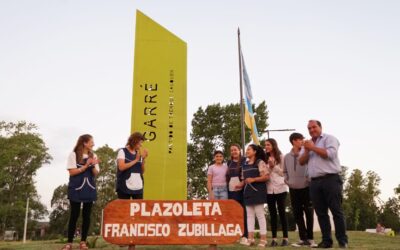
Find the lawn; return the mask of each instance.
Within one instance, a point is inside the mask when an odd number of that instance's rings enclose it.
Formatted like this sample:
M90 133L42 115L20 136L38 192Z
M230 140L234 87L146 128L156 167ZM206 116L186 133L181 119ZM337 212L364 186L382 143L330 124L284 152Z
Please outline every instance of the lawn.
M362 232L348 232L349 240L349 247L352 249L400 249L400 236L392 237ZM24 244L17 242L0 242L0 249L3 250L9 249L10 250L18 249L35 250L55 250L60 249L64 245L55 241L31 241ZM207 246L138 246L137 249L207 249ZM119 250L128 248L121 248L118 246L110 245L103 240L99 239L94 249L112 249ZM250 247L245 247L237 244L235 245L222 245L217 248L221 249L247 249ZM293 242L297 241L297 233L291 231L289 235L289 240ZM320 233L316 233L316 241L319 242L320 238ZM292 247L279 247L276 249L295 249ZM75 244L73 249L79 249L77 244ZM337 247L336 241L333 247ZM257 247L253 247L250 249L257 249Z

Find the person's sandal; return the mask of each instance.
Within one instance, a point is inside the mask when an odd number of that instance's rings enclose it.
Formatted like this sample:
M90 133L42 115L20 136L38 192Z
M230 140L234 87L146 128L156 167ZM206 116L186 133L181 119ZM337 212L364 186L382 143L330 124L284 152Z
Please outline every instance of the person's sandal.
M80 241L79 248L81 250L88 250L89 249L87 245L86 246L86 242L82 241L81 243Z
M61 250L71 250L72 248L72 244L70 243L66 244Z
M258 246L259 247L266 247L267 243L267 241L265 240L260 240Z
M255 244L255 240L253 239L247 239L243 240L240 244L247 246L253 246Z

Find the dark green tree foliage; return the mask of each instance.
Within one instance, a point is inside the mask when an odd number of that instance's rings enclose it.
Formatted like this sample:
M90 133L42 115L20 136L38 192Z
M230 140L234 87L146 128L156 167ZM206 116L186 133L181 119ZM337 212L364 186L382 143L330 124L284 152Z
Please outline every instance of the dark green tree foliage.
M29 219L35 221L42 218L47 214L46 208L39 200L39 196L35 187L34 178L38 169L44 164L50 163L51 157L45 144L37 130L36 125L21 121L16 123L0 121L0 230L2 233L5 229L14 228L22 234L23 225L24 221L25 211L27 197L30 197L29 215ZM30 228L34 226L34 222L29 224Z
M398 187L394 189L395 192L395 196L390 198L387 202L386 201L382 207L381 215L380 213L379 217L379 222L383 224L386 228L390 228L396 232L400 232L400 185L398 185Z
M49 217L50 222L49 231L53 234L62 235L66 232L68 223L69 213L69 201L67 197L68 188L67 184L58 186L54 191L51 201L51 205L52 211Z
M190 135L191 142L188 143L188 199L199 199L206 198L207 194L206 183L207 178L206 175L207 166L212 162L213 152L216 149L223 149L226 156L229 155L229 148L231 144L236 143L241 144L240 104L230 104L223 106L219 104L208 105L204 110L201 106L194 115L192 122L192 131ZM262 131L266 129L268 125L267 121L268 117L267 107L264 100L256 108L253 104L253 109L256 114L256 122L258 130ZM246 142L250 141L250 130L246 128Z
M365 176L363 174L361 170L355 169L349 177L344 190L344 200L343 205L345 212L347 227L350 230L364 230L367 228L375 228L378 214L379 212L379 207L377 203L380 192L379 188L380 178L374 171L368 171Z
M91 222L91 231L97 233L95 234L100 234L101 224L101 219L102 211L109 202L117 198L115 190L116 186L116 174L117 168L116 161L117 153L111 148L107 145L105 145L97 149L95 152L100 160L100 172L96 179L97 195L97 199L93 206Z
M341 166L341 170L340 175L342 179L343 183L346 183L347 182L347 178L348 170L349 168L345 166Z

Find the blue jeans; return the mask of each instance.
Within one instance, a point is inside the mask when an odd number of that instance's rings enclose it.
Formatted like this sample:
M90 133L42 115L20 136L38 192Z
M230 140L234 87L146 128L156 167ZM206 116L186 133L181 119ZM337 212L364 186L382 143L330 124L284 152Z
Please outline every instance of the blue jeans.
M228 198L228 190L226 186L215 186L217 187L213 187L214 199L217 200L227 200Z

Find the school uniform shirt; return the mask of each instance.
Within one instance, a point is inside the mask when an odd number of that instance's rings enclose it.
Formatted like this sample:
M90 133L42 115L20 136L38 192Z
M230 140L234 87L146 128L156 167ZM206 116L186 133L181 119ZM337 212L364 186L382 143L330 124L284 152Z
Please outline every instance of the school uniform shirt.
M95 166L91 165L88 169L76 175L70 175L68 185L68 200L75 202L81 202L86 203L95 201L97 197L96 185L95 181L95 177L92 171L91 167L95 167L98 172L99 170L99 166L97 163ZM71 152L69 156L67 162L67 169L73 169L80 168L86 163L88 159L88 155L84 154L82 158L82 163L77 164L76 160L76 156L75 152ZM96 155L92 156L97 159Z
M72 151L68 157L67 162L67 170L72 169L78 168L76 160L76 153ZM96 164L95 167L98 172L100 171L99 164ZM89 157L87 154L83 154L82 160L83 159L85 159ZM96 159L97 159L97 155L95 154L93 154L93 158Z
M116 191L126 194L143 194L144 180L142 167L143 161L142 157L141 159L129 168L121 172L117 167ZM127 163L134 161L136 157L137 152L131 153L126 147L119 150L117 154L117 160L123 160Z
M270 194L278 194L286 192L288 192L288 187L285 183L285 180L283 170L284 157L281 154L281 161L280 163L275 165L272 169L268 166L270 173L270 178L268 182L267 183L267 193Z
M252 205L263 204L267 202L267 198L266 194L267 188L267 184L264 182L254 182L250 184L245 184L243 191L243 198L245 206ZM249 165L247 161L243 166L242 171L242 176L244 180L248 178L256 178L265 175L269 173L266 163L262 160L258 160L254 163Z

